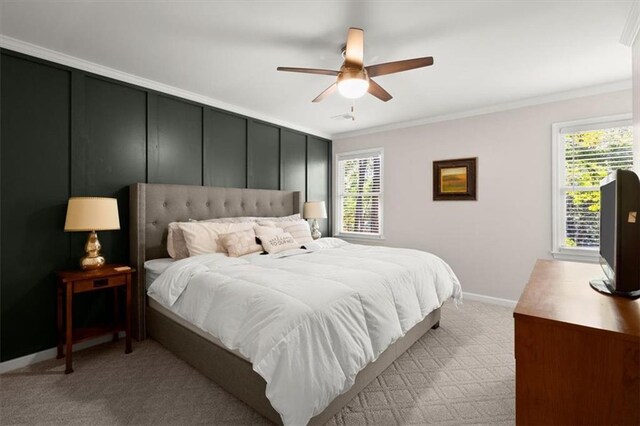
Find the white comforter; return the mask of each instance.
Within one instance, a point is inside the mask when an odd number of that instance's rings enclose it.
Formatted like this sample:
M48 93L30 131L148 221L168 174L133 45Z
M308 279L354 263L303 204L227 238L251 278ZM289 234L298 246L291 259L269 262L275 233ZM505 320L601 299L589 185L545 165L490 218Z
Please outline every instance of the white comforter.
M252 368L266 380L266 395L286 425L304 425L313 416L323 411L334 398L351 387L358 372L416 324L450 297L461 298L460 284L450 267L439 258L431 254L415 250L355 245L331 237L310 244L306 253L300 250L288 255L251 255L240 258L229 258L221 254L202 255L175 262L150 286L148 294L180 316L220 339L230 349L237 350L253 363Z

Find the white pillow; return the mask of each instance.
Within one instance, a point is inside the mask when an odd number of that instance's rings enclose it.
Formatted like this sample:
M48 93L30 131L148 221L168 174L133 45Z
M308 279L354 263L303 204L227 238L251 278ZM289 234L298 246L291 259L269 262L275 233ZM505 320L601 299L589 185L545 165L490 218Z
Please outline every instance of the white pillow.
M199 222L186 222L177 224L183 233L187 248L190 256L194 256L207 253L225 253L224 247L218 242L220 235L236 232L250 230L256 225L252 222L248 223L221 223Z
M268 220L276 222L283 222L296 221L301 220L300 212L292 215L280 217L274 217L270 218L266 217L265 218L261 217L257 217L255 221Z
M303 220L299 220L297 221L285 221L281 222L265 221L259 221L258 224L262 226L274 226L282 229L286 232L290 233L296 241L302 245L310 243L314 241L312 237L309 225L307 221Z
M268 253L273 254L292 249L300 248L300 243L297 242L290 233L285 232L269 237L264 238L262 241L262 245Z
M189 257L189 254L183 234L182 230L179 227L179 222L173 222L168 224L167 247L167 251L171 258L178 260Z
M181 230L178 225L181 222L173 222L168 225L167 247L167 251L171 258L178 260L189 257L189 252L187 248L185 239ZM301 221L300 212L292 215L280 217L237 217L215 218L198 221L193 219L188 219L188 223L199 222L224 223L254 223L259 221L284 222Z
M222 218L215 218L200 220L193 219L189 218L189 222L199 222L222 223L240 223L255 222L255 218L251 217L226 217Z
M280 217L234 217L216 218L201 220L189 219L189 222L201 222L224 223L241 223L263 221L271 221L275 222L290 221L294 221L301 220L300 212L292 215Z

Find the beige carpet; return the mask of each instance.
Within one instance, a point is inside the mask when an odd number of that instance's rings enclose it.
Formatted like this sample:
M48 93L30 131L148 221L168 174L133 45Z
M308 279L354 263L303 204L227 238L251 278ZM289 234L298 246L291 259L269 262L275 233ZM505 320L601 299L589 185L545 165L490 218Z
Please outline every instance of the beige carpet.
M123 343L110 343L75 353L73 375L63 375L63 360L51 360L0 376L0 424L62 424L66 425L131 424L176 425L207 424L267 424L266 420L153 341L134 343L134 352L128 355L123 354ZM449 303L444 306L440 329L430 331L333 418L329 425L369 425L428 424L447 425L470 424L514 424L514 387L513 322L511 309L475 302L465 302L459 309Z

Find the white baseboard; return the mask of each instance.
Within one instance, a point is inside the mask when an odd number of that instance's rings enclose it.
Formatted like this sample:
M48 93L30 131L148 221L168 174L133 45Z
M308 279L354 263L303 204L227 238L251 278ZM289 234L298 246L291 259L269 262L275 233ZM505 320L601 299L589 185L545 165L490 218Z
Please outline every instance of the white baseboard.
M463 292L463 300L477 301L492 304L503 306L511 308L515 308L517 301L506 299L499 298L477 294L473 293Z
M43 361L53 359L57 356L57 348L54 348L49 349L3 362L0 363L0 374L17 369ZM73 351L77 351L108 342L112 340L112 335L107 335L76 344L73 347ZM121 331L119 335L121 338L125 337L125 333ZM62 359L61 362L65 362Z

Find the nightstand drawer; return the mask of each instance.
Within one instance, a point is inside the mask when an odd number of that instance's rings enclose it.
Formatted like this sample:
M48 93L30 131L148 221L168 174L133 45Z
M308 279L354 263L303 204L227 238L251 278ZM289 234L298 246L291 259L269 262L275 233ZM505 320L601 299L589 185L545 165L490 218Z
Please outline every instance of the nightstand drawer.
M114 276L97 278L90 280L82 280L74 282L74 293L84 292L113 287L123 285L126 283L126 275L118 275Z

